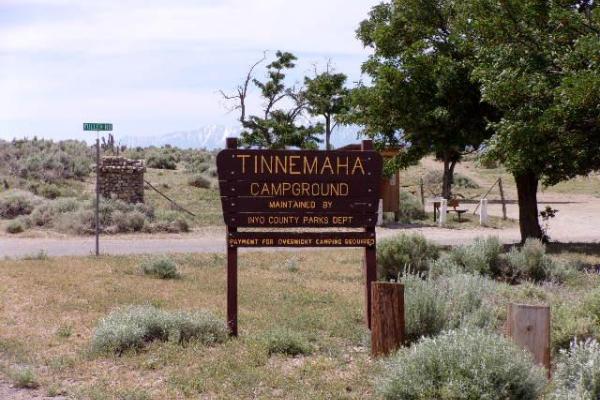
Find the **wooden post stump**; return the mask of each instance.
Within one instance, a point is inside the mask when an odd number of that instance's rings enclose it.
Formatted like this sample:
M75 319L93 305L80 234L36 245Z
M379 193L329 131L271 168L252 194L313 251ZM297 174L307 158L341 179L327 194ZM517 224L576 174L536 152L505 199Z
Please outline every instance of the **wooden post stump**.
M404 291L404 285L399 283L373 282L371 287L372 293L371 343L372 351L372 355L376 357L389 354L403 345L405 337Z
M512 303L508 305L507 328L507 335L517 344L531 352L536 363L546 368L549 376L551 367L550 348L550 307L545 305L537 306Z

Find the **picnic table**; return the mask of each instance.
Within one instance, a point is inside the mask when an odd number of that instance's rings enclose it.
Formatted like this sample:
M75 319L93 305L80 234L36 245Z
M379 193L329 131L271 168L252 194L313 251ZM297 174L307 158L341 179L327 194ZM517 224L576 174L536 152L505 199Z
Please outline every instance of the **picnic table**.
M460 204L458 199L451 199L447 201L448 208L445 213L455 212L458 217L458 222L462 222L462 215L468 211L467 209L459 209ZM441 203L444 198L438 197L427 200L432 203L434 211L433 214L433 219L435 223L440 212Z

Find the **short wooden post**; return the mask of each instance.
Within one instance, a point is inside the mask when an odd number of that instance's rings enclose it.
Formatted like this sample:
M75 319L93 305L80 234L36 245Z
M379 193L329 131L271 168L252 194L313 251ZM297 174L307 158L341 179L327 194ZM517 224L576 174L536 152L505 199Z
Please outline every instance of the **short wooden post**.
M550 355L550 307L546 305L539 306L509 303L508 307L507 328L507 335L517 344L531 352L536 363L546 368L550 377L551 360Z
M371 287L372 293L371 343L372 355L375 357L387 355L401 347L404 343L405 331L404 298L404 285L400 283L374 282Z

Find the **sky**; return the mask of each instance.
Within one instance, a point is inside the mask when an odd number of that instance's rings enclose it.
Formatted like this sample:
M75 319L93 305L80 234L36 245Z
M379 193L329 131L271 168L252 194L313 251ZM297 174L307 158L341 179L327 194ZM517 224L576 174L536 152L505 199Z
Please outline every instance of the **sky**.
M291 82L311 73L315 64L322 68L330 59L337 71L347 73L350 83L360 80L360 66L370 53L355 36L355 30L378 0L187 0L0 0L0 138L9 139L15 137L82 138L82 122L112 122L116 133L129 136L149 136L213 125L236 126L236 114L229 113L218 91L231 91L243 79L249 66L261 57L263 51L287 50L298 56L299 62Z

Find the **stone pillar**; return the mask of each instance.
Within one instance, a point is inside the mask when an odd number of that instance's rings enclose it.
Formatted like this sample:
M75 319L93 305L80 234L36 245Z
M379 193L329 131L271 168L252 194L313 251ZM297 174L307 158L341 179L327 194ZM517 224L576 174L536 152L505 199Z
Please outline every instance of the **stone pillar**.
M99 186L100 194L106 198L116 198L129 203L144 203L144 178L145 166L143 160L131 160L121 157L107 156L102 158L99 168Z

